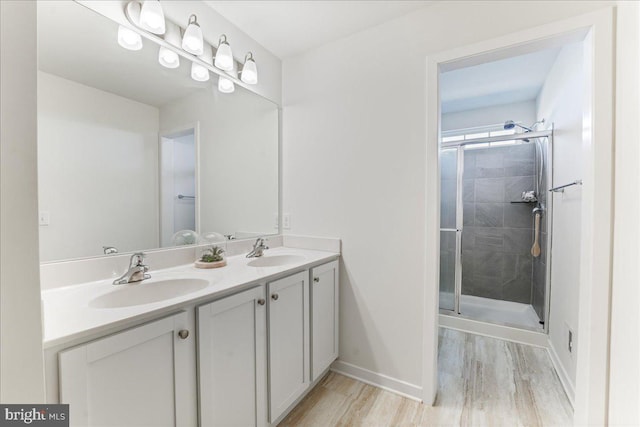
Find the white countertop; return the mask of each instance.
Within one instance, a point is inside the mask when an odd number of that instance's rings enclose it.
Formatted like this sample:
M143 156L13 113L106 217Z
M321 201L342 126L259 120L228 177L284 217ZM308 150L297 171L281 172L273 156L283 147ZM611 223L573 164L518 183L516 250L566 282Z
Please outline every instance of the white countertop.
M212 269L198 269L191 264L160 270L149 270L153 278L140 282L116 286L112 285L113 278L110 279L42 291L44 336L43 343L45 349L62 344L76 342L80 339L94 336L141 321L160 317L192 304L201 303L251 287L287 272L300 271L312 265L328 261L338 257L340 253L296 248L278 247L266 251L264 257L280 255L296 255L304 257L299 261L282 266L264 267L251 267L246 264L257 258L246 259L244 254L227 258L228 265L222 268ZM91 302L105 294L126 291L125 287L136 286L152 286L156 282L170 279L203 279L209 282L206 287L185 295L156 302L117 308L95 308Z

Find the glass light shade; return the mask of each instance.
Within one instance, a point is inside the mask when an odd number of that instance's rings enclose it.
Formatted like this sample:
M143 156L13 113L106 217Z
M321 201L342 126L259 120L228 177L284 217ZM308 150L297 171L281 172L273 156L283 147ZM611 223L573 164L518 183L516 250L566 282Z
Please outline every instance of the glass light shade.
M182 40L182 48L186 51L194 55L202 55L204 51L204 44L202 31L200 27L197 22L195 15L191 15L188 26L184 33Z
M139 23L141 27L150 32L161 35L165 33L165 19L163 11L159 1L157 0L144 0L142 6L140 13L140 19Z
M210 77L209 74L209 70L205 67L201 65L194 62L193 64L192 62L191 73L191 77L192 79L200 82L204 82L208 81Z
M163 46L159 48L159 53L158 60L161 65L167 68L176 68L180 65L179 57L177 53Z
M226 41L226 36L222 36L216 53L214 65L218 68L222 70L229 71L233 70L233 59L232 52L230 46Z
M127 27L120 25L118 29L118 42L120 46L126 49L134 51L140 50L143 46L141 37L139 34Z
M215 232L205 232L200 235L200 237L198 241L199 244L206 244L225 243L228 239L223 235L219 233Z
M219 76L218 86L218 90L223 93L233 93L235 89L235 85L234 85L233 81L222 76Z
M241 80L248 84L257 84L258 80L257 69L255 61L251 58L247 58L243 66L241 73Z

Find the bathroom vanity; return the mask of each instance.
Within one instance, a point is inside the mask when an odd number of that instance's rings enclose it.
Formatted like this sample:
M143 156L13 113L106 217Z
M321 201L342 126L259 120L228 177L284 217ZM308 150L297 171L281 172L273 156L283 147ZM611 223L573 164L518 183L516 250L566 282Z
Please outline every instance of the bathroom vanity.
M228 257L228 268L200 271L189 264L153 272L153 277L147 281L117 286L106 280L43 291L47 402L70 403L71 425L152 425L156 426L277 425L323 375L338 355L338 319L339 253L295 248L278 247L265 252L264 257L247 259L244 254ZM170 289L188 289L185 294Z
M338 355L338 276L339 240L282 236L280 188L280 106L243 81L208 65L204 75L194 79L193 68L204 69L201 59L132 24L128 7L139 7L136 2L38 2L38 159L41 275L47 403L70 403L71 426L153 426L276 425L325 373ZM225 249L228 265L219 269L196 269L193 264L212 243ZM133 267L148 268L140 261L126 269L130 254L145 251L151 279L114 286L113 280L127 282ZM255 237L269 238L269 251L252 251L256 258L245 258ZM121 34L141 37L137 46L122 44ZM181 15L166 18L167 28L180 29ZM224 79L237 85L234 91L219 89ZM168 67L165 55L174 55L177 67ZM92 35L68 42L71 34ZM237 70L242 58L234 57ZM205 46L213 47L210 35Z

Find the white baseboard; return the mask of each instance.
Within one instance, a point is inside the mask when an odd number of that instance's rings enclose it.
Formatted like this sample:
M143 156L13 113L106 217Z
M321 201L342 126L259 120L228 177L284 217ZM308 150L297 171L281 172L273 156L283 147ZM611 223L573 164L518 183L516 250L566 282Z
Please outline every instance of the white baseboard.
M548 347L548 352L553 365L556 371L570 403L572 407L574 407L575 389L574 385L566 371L560 361L560 360L551 340L549 340Z
M375 372L357 366L343 361L337 360L331 366L331 370L340 374L396 394L418 401L422 402L422 387Z

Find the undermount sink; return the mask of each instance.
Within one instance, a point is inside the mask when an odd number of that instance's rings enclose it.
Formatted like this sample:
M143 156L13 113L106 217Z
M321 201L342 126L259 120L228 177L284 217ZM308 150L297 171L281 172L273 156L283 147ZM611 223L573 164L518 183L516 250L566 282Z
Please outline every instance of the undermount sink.
M248 263L248 266L255 267L271 267L282 266L296 263L305 261L306 258L304 256L296 255L267 255L254 259Z
M141 282L122 285L110 292L97 297L90 301L89 306L93 308L119 308L147 304L170 299L189 294L205 288L210 284L207 280L199 279L171 279L149 282Z

